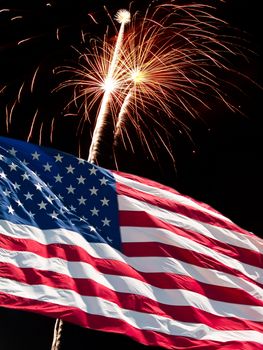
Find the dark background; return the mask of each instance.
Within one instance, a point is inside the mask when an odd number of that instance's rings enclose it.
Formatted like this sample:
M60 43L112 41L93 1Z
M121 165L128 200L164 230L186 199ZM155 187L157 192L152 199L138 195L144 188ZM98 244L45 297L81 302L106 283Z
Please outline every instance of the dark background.
M121 7L126 7L129 2L95 0L26 1L0 0L0 134L25 140L29 136L35 111L38 111L30 141L50 146L78 155L81 146L80 156L87 157L90 138L90 125L85 123L82 135L77 133L79 122L79 117L66 117L63 108L69 96L65 93L51 94L57 79L53 73L53 69L75 59L72 46L81 47L81 32L99 35L103 35L108 19L103 8L105 4L112 15ZM173 187L182 193L209 204L242 227L263 238L262 206L261 199L263 195L262 176L263 131L262 120L262 90L248 80L238 77L236 83L243 92L232 97L241 113L234 113L223 106L215 104L214 108L201 114L202 119L188 121L190 138L184 133L180 133L177 126L166 125L173 136L170 140L174 163L158 144L154 144L155 160L151 158L134 136L136 154L120 145L116 152L119 169L156 180ZM233 58L232 64L236 65L237 70L262 86L263 59L262 31L260 2L251 4L250 0L215 1L205 2L218 5L217 15L230 23L247 48L246 59ZM37 315L5 309L0 309L0 349L49 349L52 341L54 320ZM110 346L116 349L142 349L146 348L124 337L87 330L67 324L63 333L61 350L74 348L81 349L92 347L91 342L95 343L95 348ZM113 159L103 154L100 160L101 165L111 168L116 168ZM148 3L142 0L137 2L139 8ZM31 92L32 79L37 69L37 75ZM6 115L11 116L11 123L6 124ZM50 134L51 125L55 126L51 139ZM95 18L99 25L92 20L91 15ZM20 90L20 99L16 100Z

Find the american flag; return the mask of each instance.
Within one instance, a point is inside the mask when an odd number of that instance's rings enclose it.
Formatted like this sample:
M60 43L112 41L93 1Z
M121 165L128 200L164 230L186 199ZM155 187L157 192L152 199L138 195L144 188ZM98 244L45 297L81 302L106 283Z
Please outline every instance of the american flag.
M263 241L255 235L244 230L212 208L179 193L173 189L141 177L107 170L65 153L24 142L0 137L0 194L1 198L0 217L0 306L36 312L93 329L126 334L140 343L172 349L251 349L263 349Z

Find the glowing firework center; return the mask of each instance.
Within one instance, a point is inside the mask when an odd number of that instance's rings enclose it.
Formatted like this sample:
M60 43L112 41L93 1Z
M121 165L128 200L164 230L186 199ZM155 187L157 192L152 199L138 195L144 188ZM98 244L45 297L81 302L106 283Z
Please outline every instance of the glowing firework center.
M145 72L144 72L139 69L136 69L131 72L131 78L134 83L134 84L138 84L143 82L146 81L146 76Z

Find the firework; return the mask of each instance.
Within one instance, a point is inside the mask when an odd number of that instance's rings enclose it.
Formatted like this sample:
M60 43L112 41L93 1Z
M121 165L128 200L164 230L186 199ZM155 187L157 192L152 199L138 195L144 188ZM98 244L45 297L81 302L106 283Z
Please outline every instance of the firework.
M80 55L80 64L78 68L67 67L63 70L73 73L73 77L63 82L59 87L74 86L74 103L78 104L79 99L84 112L84 120L90 119L93 123L92 116L96 115L96 121L89 153L89 161L96 161L99 145L103 141L105 125L113 118L114 127L114 145L118 145L120 137L124 143L124 136L127 126L131 123L135 128L144 144L150 149L147 138L143 135L143 128L150 129L154 132L167 125L163 118L175 122L188 133L187 121L189 117L198 119L200 110L211 107L211 101L219 100L232 110L236 109L222 93L222 72L229 73L231 70L226 59L228 55L235 55L239 52L232 42L227 43L227 38L220 35L219 27L227 25L219 19L212 15L213 8L203 4L177 5L171 3L155 6L149 6L143 15L137 12L131 15L132 11L120 10L115 18L121 25L118 34L115 46L107 32L102 40L92 40L91 44L86 53ZM161 142L165 144L160 134L156 134ZM132 142L129 133L125 136Z
M169 119L174 120L184 128L187 128L186 124L181 120L180 115L186 112L192 117L196 118L199 111L193 107L200 104L209 107L207 95L212 95L223 100L219 84L216 76L212 74L212 67L228 70L223 55L227 52L234 53L226 43L216 34L216 30L221 21L209 14L210 7L198 4L181 6L172 4L168 4L157 7L150 15L148 10L144 17L134 16L130 29L125 38L122 55L122 61L123 67L126 71L126 84L122 84L124 97L117 119L114 137L116 141L125 128L125 124L128 119L139 129L139 123L144 123L144 116L156 123L157 109L161 110ZM224 100L231 109L231 104Z
M84 53L79 53L79 67L64 67L59 71L72 74L70 79L65 79L57 88L74 87L74 96L67 106L68 109L72 102L79 108L78 114L83 116L83 121L89 120L94 127L89 154L89 161L96 161L100 143L104 143L104 134L107 124L113 128L114 147L127 139L132 148L133 136L129 127L132 124L143 143L154 157L151 147L152 140L156 139L167 148L166 142L161 135L167 133L167 121L175 122L180 130L190 135L189 123L191 118L200 118L205 109L212 109L215 103L223 104L233 111L239 110L230 102L231 98L224 93L224 88L238 91L232 80L226 81L236 73L227 60L232 55L244 55L238 38L222 36L220 30L228 25L213 15L215 9L210 6L202 4L176 5L172 3L149 6L143 14L134 10L120 10L115 18L120 24L115 44L108 30L102 39L92 39ZM147 138L143 130L154 133L153 137ZM80 129L85 125L81 122Z
M95 162L97 157L98 148L103 134L103 127L106 122L105 118L107 117L108 107L109 102L110 104L111 95L118 86L118 82L115 78L114 75L118 68L120 57L121 46L123 41L124 29L125 25L130 21L130 13L126 10L119 10L116 15L116 20L121 24L113 54L112 60L110 62L108 71L105 79L103 83L104 95L100 106L100 110L98 115L96 124L93 135L88 158L90 162Z
M52 103L59 95L54 96L50 92L58 83L52 72L66 56L69 46L77 44L82 40L82 33L92 30L96 23L97 10L93 13L95 0L81 5L76 1L73 8L63 3L35 1L33 7L27 2L21 2L9 1L10 8L1 8L2 1L0 7L0 19L2 31L7 34L1 36L0 43L1 52L0 65L1 72L0 85L1 100L0 106L1 116L6 115L6 126L2 132L17 134L19 128L20 137L27 138L40 142L45 134L49 135L50 126L53 126L52 118L59 119L62 114L64 103L58 106L59 102ZM38 110L37 117L34 111ZM12 64L13 60L17 63Z

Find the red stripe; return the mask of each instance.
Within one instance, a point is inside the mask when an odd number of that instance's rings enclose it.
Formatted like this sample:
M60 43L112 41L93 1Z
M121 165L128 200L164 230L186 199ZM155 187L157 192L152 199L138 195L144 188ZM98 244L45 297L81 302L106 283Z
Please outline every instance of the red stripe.
M157 182L143 177L131 174L113 170L110 171L114 174L116 174L115 173L124 178L132 180L137 182L140 184L144 184L154 188L152 189L154 190L159 189L178 195L183 198L185 198L198 205L212 212L221 216L222 217L223 216L221 212L217 211L217 210L206 203L196 200L193 198L187 195L181 193L172 188ZM254 238L255 234L252 233L243 229L233 223L236 232L244 233L244 234ZM118 192L118 188L122 185L116 178L116 182L117 194ZM132 187L131 190L137 190ZM125 185L127 188L129 188L129 186ZM189 208L193 208L190 205Z
M169 192L179 195L181 195L180 193L173 188L168 187L162 184L144 177L138 176L133 174L121 172L119 171L112 170L110 171L114 174L117 174L122 177L126 179L131 179L129 180L135 181L141 184L144 184L151 187L168 191ZM188 197L184 195L184 197L189 198L191 197ZM118 182L118 179L116 179L116 182ZM208 207L207 204L206 207Z
M250 294L244 290L240 289L221 286L200 282L187 275L182 275L174 273L168 273L158 272L152 273L141 273L142 277L144 277L145 282L151 285L159 288L168 289L173 289L175 288L188 290L193 291L206 296L209 296L209 298L221 301L230 302L234 302L244 304L262 306L263 301L257 299Z
M169 273L145 273L141 275L145 278L145 281L151 285L159 288L168 289L180 289L192 291L201 295L205 296L209 299L211 299L224 302L242 304L257 306L263 306L263 301L255 298L255 297L244 290L240 289L220 286L200 282L188 276Z
M97 258L90 255L86 250L81 247L73 245L63 244L48 244L46 245L30 239L14 238L0 233L0 246L1 248L13 251L30 252L38 255L44 258L49 258L56 257L65 260L73 262L78 262L78 261L92 265L96 269L101 272L107 274L118 275L122 275L134 278L140 280L144 281L144 278L134 269L124 262L118 261L119 260Z
M124 178L132 180L137 182L140 184L144 184L148 186L153 187L153 190L160 189L187 199L196 204L215 213L216 214L223 215L218 211L214 209L214 208L203 202L198 201L189 196L188 196L177 191L173 188L167 186L152 180L146 178L131 174L117 171L112 171L113 175L115 173ZM117 186L120 184L116 178Z
M136 222L136 227L150 227L164 229L169 231L175 234L180 236L185 237L212 249L217 252L236 259L241 262L261 268L263 267L263 255L258 252L224 243L203 235L192 230L187 230L183 228L178 227L171 224L163 221L154 216L142 211L119 211L119 222L121 227L134 227Z
M143 296L127 293L116 292L90 279L74 279L66 275L57 273L50 271L42 271L35 269L21 269L10 264L4 264L0 263L0 271L3 272L3 277L30 285L44 285L59 289L72 290L83 296L92 296L102 298L114 303L124 309L148 313L173 319L183 322L201 323L218 330L256 330L263 333L263 323L249 321L233 317L221 317L190 306L173 306L160 303Z
M246 292L240 289L225 287L221 287L199 282L188 276L183 276L171 273L150 273L138 272L134 269L125 263L114 260L95 258L89 255L83 248L71 245L55 244L44 245L32 240L24 239L18 239L0 234L0 246L4 249L15 251L24 251L33 253L45 258L50 258L55 257L69 261L80 261L91 265L101 273L106 274L124 276L134 278L138 280L152 285L159 288L168 289L174 288L190 290L209 297L213 299L228 302L232 302L244 304L262 306L263 303ZM163 250L160 244L154 246L148 243L136 244L124 244L124 248L129 256L130 250L134 249L138 256L145 256L145 247L149 245L147 251L154 253L157 248ZM178 260L182 256L183 260L189 257L188 250L186 255L179 247L176 252ZM208 258L208 269L210 266L210 261ZM199 259L196 261L200 264ZM164 249L168 248L165 245Z
M125 195L131 198L137 199L142 202L146 202L159 208L162 208L168 210L172 213L180 214L192 219L199 221L218 227L223 228L247 235L251 235L248 232L242 229L233 223L228 221L225 221L219 217L215 217L207 213L201 211L197 209L171 200L167 198L163 198L155 196L151 194L140 191L136 189L120 183L117 183L116 187L118 195Z
M155 257L153 256L162 257L176 257L176 260L179 260L185 262L194 266L198 266L204 268L220 271L243 279L260 287L263 288L262 284L252 279L245 275L241 272L229 266L223 264L209 256L186 249L165 244L157 242L144 242L140 243L129 243L123 244L123 249L126 256L135 257Z
M6 307L7 303L9 308L33 312L47 316L61 319L65 321L83 326L83 327L107 332L112 332L125 335L143 344L153 346L158 346L170 349L178 350L182 349L195 350L199 349L206 350L262 350L262 344L254 342L238 341L225 342L225 343L215 341L201 340L196 340L190 337L174 336L147 330L142 330L135 328L123 321L109 317L99 316L88 314L78 309L68 306L63 306L52 303L30 300L29 304L28 299L9 295L0 292L0 306Z

